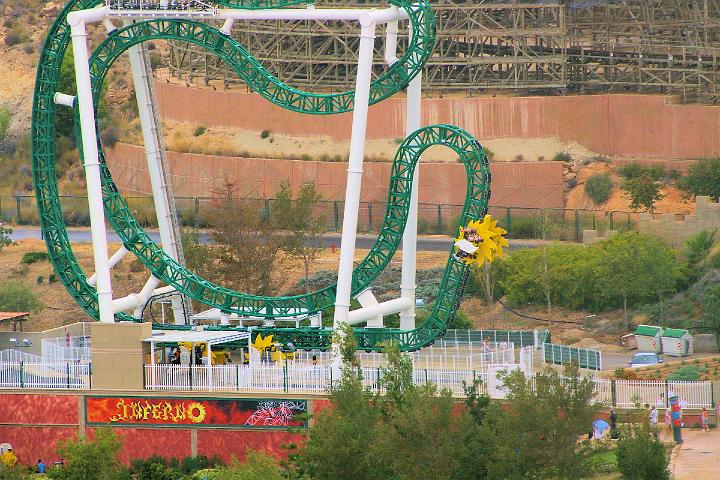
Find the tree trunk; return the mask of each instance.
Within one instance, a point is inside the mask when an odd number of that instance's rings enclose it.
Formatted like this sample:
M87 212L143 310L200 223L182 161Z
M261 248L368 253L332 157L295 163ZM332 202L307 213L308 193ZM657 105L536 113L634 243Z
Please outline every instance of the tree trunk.
M627 308L627 295L623 293L623 309L624 313L625 327L626 331L629 330L629 322Z

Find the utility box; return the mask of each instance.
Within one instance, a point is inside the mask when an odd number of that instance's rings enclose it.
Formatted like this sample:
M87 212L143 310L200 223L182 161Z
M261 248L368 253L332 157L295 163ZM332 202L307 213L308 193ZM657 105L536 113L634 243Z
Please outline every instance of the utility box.
M660 353L662 348L662 344L661 340L663 329L660 327L645 325L639 325L634 332L638 351L643 352Z
M682 357L692 355L694 348L694 341L692 336L688 330L667 328L663 331L662 338L662 346L663 352L667 355L678 357Z

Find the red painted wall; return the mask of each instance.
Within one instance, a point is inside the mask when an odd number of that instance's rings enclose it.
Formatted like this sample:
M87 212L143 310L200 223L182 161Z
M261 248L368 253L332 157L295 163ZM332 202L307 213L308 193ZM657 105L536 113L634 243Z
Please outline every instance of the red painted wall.
M123 445L120 454L120 459L129 464L132 460L146 458L155 455L181 459L191 455L191 434L189 429L165 428L148 429L142 428L113 428L115 432L122 437ZM95 429L88 428L86 431L91 434Z
M0 424L78 424L78 397L74 395L49 395L27 394L3 394L0 403Z
M1 425L0 428L0 442L4 443L6 442L11 444L20 464L35 465L38 459L42 459L47 465L51 465L54 461L58 460L57 454L55 453L57 445L60 440L76 438L78 431L77 426L65 427L43 426L41 427L16 425L10 426Z
M229 462L234 458L242 462L248 450L261 451L272 455L278 458L285 458L289 452L281 446L287 444L297 444L302 441L302 436L284 431L240 431L209 429L198 430L198 454L210 457L218 454L224 461Z

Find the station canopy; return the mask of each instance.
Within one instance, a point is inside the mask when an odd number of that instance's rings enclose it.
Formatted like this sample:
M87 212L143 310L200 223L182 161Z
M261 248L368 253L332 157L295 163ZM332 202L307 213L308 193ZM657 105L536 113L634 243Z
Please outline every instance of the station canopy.
M173 331L166 330L162 331L154 331L153 336L143 339L143 342L150 343L178 343L182 342L201 343L206 343L211 346L232 342L247 341L250 336L250 332L244 331L193 331L189 330L183 331Z

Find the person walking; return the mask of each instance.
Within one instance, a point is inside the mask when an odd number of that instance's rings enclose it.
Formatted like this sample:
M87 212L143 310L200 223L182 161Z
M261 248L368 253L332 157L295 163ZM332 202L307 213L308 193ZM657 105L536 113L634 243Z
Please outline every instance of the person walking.
M701 422L702 420L702 430L706 432L709 432L709 416L707 410L707 408L703 408Z

